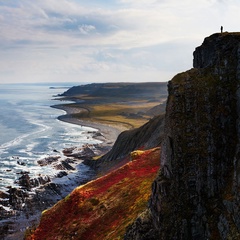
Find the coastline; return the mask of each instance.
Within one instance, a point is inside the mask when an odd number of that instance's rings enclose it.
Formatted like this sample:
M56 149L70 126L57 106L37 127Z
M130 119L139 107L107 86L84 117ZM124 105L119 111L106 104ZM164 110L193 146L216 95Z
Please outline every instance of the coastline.
M74 164L75 170L71 172L71 169L64 169L65 174L62 176L52 178L50 181L30 190L22 189L20 185L18 189L11 189L15 192L12 197L19 201L21 199L21 204L14 207L12 211L1 217L0 226L0 239L12 240L17 239L22 239L27 228L38 224L42 211L54 205L58 201L65 197L74 189L78 186L92 180L98 176L94 169L84 164L84 160L90 159L91 151L97 156L103 155L110 150L121 131L119 129L99 123L81 120L73 117L71 114L75 114L80 112L80 109L61 105L55 105L50 107L61 109L67 113L58 117L58 120L66 122L70 124L74 124L93 128L93 131L89 131L93 138L101 141L97 144L90 144L82 147L83 151L82 155L77 152L73 149L61 149L67 159L68 157L73 158L75 162ZM88 170L88 176L81 176L81 170L84 165ZM9 197L9 202L12 201ZM67 154L64 153L65 150Z
M100 123L92 122L85 120L83 120L73 117L74 114L78 114L85 110L83 109L81 112L81 108L70 107L66 105L60 105L62 104L57 105L54 105L50 107L58 109L65 111L67 113L58 117L58 120L65 122L82 126L90 127L95 129L98 130L101 135L97 136L95 134L94 138L99 140L102 141L103 146L104 145L109 145L107 146L114 144L115 141L123 129L121 130L112 126L108 126Z

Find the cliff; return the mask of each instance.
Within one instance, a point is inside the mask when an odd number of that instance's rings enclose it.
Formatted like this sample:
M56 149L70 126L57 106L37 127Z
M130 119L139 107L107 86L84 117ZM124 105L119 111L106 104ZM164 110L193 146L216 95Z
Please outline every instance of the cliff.
M140 127L125 131L121 132L113 145L112 149L103 156L96 161L85 161L85 164L88 164L96 169L100 172L107 169L114 168L126 159L126 162L128 156L132 151L140 149L150 149L155 147L160 146L161 142L163 138L164 120L164 114L161 114L149 120L147 123Z
M88 109L89 121L93 119L99 122L100 115L104 115L107 121L107 125L111 123L111 117L115 125L116 124L120 125L123 121L129 122L136 122L143 119L145 123L141 127L123 131L118 137L111 151L94 161L90 156L86 156L85 163L98 168L98 176L105 172L105 175L77 188L65 198L48 210L43 212L39 226L35 229L30 228L26 233L25 239L95 239L123 239L125 232L127 226L132 223L135 219L146 207L151 191L151 185L156 176L160 163L160 150L159 146L162 140L164 124L164 115L167 90L167 83L145 83L119 83L107 84L91 84L73 88L66 93L67 99L72 99L76 102L71 106L73 110L83 108ZM70 117L84 120L83 124L86 124L86 117L80 114L71 114ZM99 136L104 137L100 128ZM123 116L119 122L119 115ZM147 121L151 116L156 116L151 119ZM106 121L100 123L106 125ZM116 109L112 109L115 104ZM142 118L147 115L146 119ZM98 116L94 118L94 114ZM108 131L112 131L109 127Z
M80 120L84 120L83 125L87 122L116 127L121 129L121 133L117 138L111 150L96 161L92 161L91 159L85 160L85 163L95 168L100 172L117 167L127 161L126 157L133 151L139 149L149 149L160 145L163 134L164 118L167 95L167 82L145 82L143 83L98 83L76 86L71 88L62 94L63 99L72 99L76 103L65 105L75 110L79 109L78 114L71 114L70 118L74 117ZM61 119L66 118L64 115Z
M164 136L161 154L161 168L152 186L152 193L149 203L149 209L128 228L125 239L179 239L240 239L240 118L240 92L239 88L240 80L240 33L225 33L221 34L214 34L206 38L201 46L196 48L194 54L193 69L177 75L169 82L168 87L169 94L167 103Z

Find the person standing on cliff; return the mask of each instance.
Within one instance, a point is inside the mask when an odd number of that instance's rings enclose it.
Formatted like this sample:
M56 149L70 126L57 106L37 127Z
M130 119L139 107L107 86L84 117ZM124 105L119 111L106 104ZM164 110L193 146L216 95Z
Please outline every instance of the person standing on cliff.
M221 33L223 33L223 26L221 26Z

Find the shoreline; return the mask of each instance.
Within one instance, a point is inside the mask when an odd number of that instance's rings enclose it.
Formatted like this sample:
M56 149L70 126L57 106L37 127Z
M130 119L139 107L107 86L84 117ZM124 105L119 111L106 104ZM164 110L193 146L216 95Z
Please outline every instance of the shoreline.
M82 126L89 127L96 129L102 135L96 136L95 134L94 138L101 141L103 145L108 145L108 147L111 143L113 145L116 140L118 136L118 135L123 131L119 129L112 126L108 126L100 123L92 122L79 119L72 116L74 114L78 114L82 112L80 108L76 108L60 104L58 105L54 105L50 107L65 111L67 113L58 117L58 120L61 121Z
M50 106L65 111L66 115L62 115L57 118L60 121L92 128L94 129L88 133L94 138L102 142L95 144L90 143L82 147L84 153L79 158L79 153L73 151L79 150L77 146L72 149L62 149L62 152L66 158L65 161L69 157L75 160L75 170L73 171L67 169L63 169L67 174L62 177L57 176L53 178L48 182L41 185L36 188L31 188L30 190L22 188L23 187L9 189L15 194L10 198L15 198L22 203L18 206L13 207L12 211L1 217L0 224L0 239L12 240L19 239L23 239L24 233L28 228L38 224L42 211L52 206L57 202L65 197L78 186L86 183L96 178L98 174L94 169L84 163L85 159L90 159L91 151L97 156L102 155L109 151L113 145L121 131L119 129L99 123L91 122L78 119L71 116L71 114L75 114L81 112L79 108L74 108L61 105ZM81 174L82 166L87 168L88 175L84 177ZM63 151L69 152L66 155ZM9 197L9 202L12 201ZM84 152L87 148L88 151Z

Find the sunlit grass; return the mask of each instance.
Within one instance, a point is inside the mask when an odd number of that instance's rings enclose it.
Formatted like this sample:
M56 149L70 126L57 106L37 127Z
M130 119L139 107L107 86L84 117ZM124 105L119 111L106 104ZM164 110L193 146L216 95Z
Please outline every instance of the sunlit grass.
M102 104L104 103L86 105L82 104L83 105L77 105L75 104L70 106L76 108L83 109L81 113L74 114L73 116L81 119L90 121L104 124L113 126L119 128L123 127L127 129L139 127L146 123L151 117L145 114L144 113L148 110L157 105L159 103L153 102L136 101L131 103L125 102L127 103L114 103ZM89 109L87 111L85 109Z

